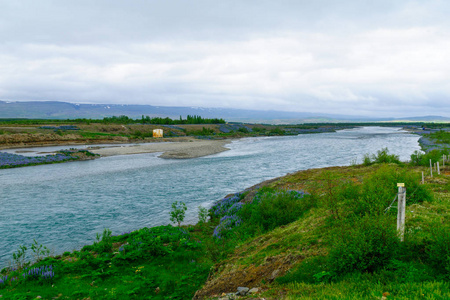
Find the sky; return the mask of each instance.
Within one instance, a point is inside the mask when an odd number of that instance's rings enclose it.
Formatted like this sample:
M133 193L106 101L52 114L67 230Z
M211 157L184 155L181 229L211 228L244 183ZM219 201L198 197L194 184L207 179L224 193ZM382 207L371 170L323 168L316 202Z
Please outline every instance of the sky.
M75 103L144 104L159 106L189 106L291 111L378 117L398 117L436 115L450 117L450 1L356 0L352 1L318 0L313 1L265 0L166 0L162 1L144 0L39 0L0 0L0 100L17 101L62 101Z

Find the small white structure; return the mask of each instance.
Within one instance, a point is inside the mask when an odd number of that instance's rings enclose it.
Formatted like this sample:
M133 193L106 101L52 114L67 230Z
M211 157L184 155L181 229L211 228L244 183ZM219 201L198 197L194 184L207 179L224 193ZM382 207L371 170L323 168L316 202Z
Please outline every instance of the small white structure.
M162 138L163 136L163 130L161 129L154 129L153 132L153 137L156 138Z

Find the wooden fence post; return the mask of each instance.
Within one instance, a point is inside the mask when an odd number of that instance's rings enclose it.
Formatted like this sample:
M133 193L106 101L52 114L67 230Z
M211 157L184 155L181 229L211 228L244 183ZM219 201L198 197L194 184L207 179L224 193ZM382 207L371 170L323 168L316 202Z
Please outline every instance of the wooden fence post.
M433 177L432 166L432 162L430 158L430 173L431 177Z
M399 183L397 184L398 188L398 206L397 225L397 229L400 239L401 242L405 241L404 240L405 220L406 199L406 190L404 186L404 183Z
M440 174L439 161L438 163L437 161L437 170L439 176Z

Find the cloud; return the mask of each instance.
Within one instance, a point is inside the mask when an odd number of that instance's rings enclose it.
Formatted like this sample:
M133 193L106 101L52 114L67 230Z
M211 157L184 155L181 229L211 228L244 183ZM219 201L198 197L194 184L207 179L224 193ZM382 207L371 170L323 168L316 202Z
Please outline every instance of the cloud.
M370 115L401 116L417 114L437 114L450 116L450 109L444 106L450 94L449 80L450 64L447 55L450 49L450 29L444 16L441 1L405 1L400 5L385 1L353 1L349 2L323 1L226 1L213 5L207 1L171 1L162 4L152 1L133 1L126 5L120 1L13 1L0 4L0 29L2 41L0 48L0 98L11 100L52 100L99 103L126 103L180 106L227 107Z

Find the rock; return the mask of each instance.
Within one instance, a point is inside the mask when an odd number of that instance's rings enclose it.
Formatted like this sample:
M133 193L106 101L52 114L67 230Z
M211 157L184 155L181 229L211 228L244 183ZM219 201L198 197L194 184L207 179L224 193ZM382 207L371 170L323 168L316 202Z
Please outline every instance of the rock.
M257 288L253 288L249 290L248 293L249 294L253 294L258 293L259 289Z
M235 294L239 295L244 296L249 292L249 288L245 287L238 287L237 289L237 293Z
M233 293L228 293L227 296L227 300L232 300L236 299L236 295Z
M270 280L274 280L276 278L280 271L278 268L277 270L273 271L271 275Z

